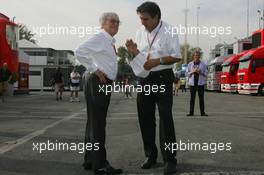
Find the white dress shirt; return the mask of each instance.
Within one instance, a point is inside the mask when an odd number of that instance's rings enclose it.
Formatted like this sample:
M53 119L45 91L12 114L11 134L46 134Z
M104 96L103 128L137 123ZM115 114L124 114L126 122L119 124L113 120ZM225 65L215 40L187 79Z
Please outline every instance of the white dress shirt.
M76 57L82 65L84 65L90 73L94 72L98 69L106 74L107 78L113 80L116 78L117 72L117 56L114 47L115 39L109 34L105 31L103 30L97 34L94 35L89 39L82 44L76 49L75 54Z
M140 52L134 59L145 60L147 59L148 54L150 54L150 58L153 59L157 59L162 57L171 56L175 58L181 58L180 48L178 36L178 35L174 34L173 36L171 32L172 26L165 22L160 20L159 24L152 32L148 32L143 25L137 32L135 41L137 44L138 48ZM165 69L173 68L174 64L170 64L172 65L159 65L155 67L154 67L149 71L159 71ZM150 50L149 51L150 44L157 32L158 31L159 31L156 37ZM160 29L160 27L161 23L162 25Z

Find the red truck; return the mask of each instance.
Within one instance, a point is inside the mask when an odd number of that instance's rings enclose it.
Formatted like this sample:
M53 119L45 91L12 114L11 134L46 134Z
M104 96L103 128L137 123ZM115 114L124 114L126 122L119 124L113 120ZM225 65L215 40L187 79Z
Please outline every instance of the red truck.
M237 90L237 77L236 75L238 67L239 59L238 61L239 56L237 55L232 55L222 64L223 68L221 75L221 92L236 92Z
M0 68L2 67L4 63L8 63L8 68L12 73L16 75L17 82L13 85L14 89L17 93L28 92L28 77L29 61L29 57L20 51L19 50L17 42L18 40L18 25L12 21L6 16L5 15L0 13Z
M14 23L11 21L10 21L8 17L0 13L0 45L1 43L0 52L0 67L2 67L3 63L7 63L8 64L8 68L11 72L16 73L18 69L18 53L17 38L18 26Z
M239 66L237 75L238 77L238 92L241 94L259 94L264 95L264 28L253 33L252 38L252 49L242 56L239 60Z
M238 78L237 74L239 66L239 59L249 51L243 51L243 52L231 56L226 60L225 60L223 64L222 63L223 69L221 75L221 91L224 92L230 92L234 93L238 92L238 87L237 82L238 84Z

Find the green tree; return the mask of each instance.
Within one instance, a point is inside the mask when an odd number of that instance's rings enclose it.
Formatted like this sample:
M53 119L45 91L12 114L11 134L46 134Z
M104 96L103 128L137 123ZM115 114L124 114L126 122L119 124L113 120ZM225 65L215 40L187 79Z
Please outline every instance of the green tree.
M117 54L119 58L118 65L118 74L117 78L118 80L122 80L123 77L126 76L130 77L130 79L134 79L136 78L131 68L128 64L127 61L132 59L133 57L124 46L120 46L118 49Z
M19 29L19 40L25 39L35 44L37 43L37 40L34 39L35 34L30 31L27 27L27 26L23 24L20 24L18 25Z
M187 63L191 62L192 60L192 56L193 52L197 50L201 52L201 54L203 54L202 49L198 47L192 47L191 45L187 44ZM177 69L180 69L182 64L184 63L184 57L185 45L181 45L180 49L182 57L182 59L177 65Z

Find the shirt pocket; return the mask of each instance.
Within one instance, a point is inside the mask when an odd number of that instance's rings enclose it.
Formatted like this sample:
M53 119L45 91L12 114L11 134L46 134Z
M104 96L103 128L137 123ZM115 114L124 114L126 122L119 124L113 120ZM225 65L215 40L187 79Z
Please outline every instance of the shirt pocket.
M151 53L152 58L158 58L166 56L169 56L168 50L166 44L166 43L161 40L159 40L155 43L156 44L151 47L153 47Z

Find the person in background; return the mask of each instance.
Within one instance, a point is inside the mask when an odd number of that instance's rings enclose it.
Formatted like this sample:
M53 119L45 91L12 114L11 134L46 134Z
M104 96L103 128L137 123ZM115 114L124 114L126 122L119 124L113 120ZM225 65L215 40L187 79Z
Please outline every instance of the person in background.
M126 98L130 98L131 100L132 96L132 93L130 89L130 83L128 75L124 80L125 90L125 92Z
M178 91L180 87L180 80L179 75L176 71L175 76L175 77L173 85L173 95L179 96L178 95Z
M71 91L70 102L73 102L74 100L73 94L74 96L75 94L75 101L81 102L80 101L78 97L78 93L80 89L80 81L81 77L79 73L78 73L76 68L74 68L70 75L70 82L71 80L70 84L71 82L70 89Z
M188 82L190 89L191 98L190 101L190 109L189 114L186 115L189 116L193 116L194 114L194 110L196 93L198 90L199 102L200 106L200 110L201 116L209 116L205 113L204 100L204 86L206 83L207 72L207 68L206 64L202 61L200 60L201 54L199 51L195 51L193 54L193 61L188 64L187 73L189 82L188 80Z
M182 92L186 92L187 90L186 89L186 85L187 81L186 83L186 78L182 78L181 80L180 78L180 90L181 88Z
M56 70L56 71L53 76L53 81L54 79L55 87L56 98L57 102L58 100L62 100L62 94L64 89L64 85L63 76L61 70L61 69L59 66Z
M5 100L4 98L8 87L8 83L11 79L12 78L11 74L12 75L10 71L8 69L8 64L6 63L4 63L2 68L0 68L0 86L2 87L0 87L2 95L2 102L6 101Z

